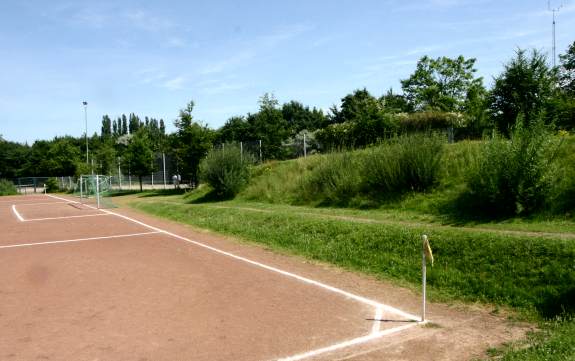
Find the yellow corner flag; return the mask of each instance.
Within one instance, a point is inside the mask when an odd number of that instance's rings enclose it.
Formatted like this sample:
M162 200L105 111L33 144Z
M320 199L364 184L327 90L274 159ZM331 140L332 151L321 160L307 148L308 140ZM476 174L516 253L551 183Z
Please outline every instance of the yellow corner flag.
M426 258L426 259L430 261L432 266L433 266L434 260L433 255L427 235L423 235L422 237L423 243L423 250L425 254Z

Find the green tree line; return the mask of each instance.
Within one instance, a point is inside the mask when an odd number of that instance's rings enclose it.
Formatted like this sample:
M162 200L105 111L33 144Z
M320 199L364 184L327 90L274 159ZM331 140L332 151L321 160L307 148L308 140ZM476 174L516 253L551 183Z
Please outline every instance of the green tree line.
M178 171L184 179L197 182L200 161L214 145L229 143L257 143L262 160L285 159L298 156L290 145L300 144L305 133L308 147L313 150L347 149L364 147L396 135L427 130L449 131L454 139L477 139L494 131L507 136L518 121L527 126L540 121L555 129L571 131L575 128L575 41L561 54L558 67L549 67L546 55L536 50L517 50L515 56L506 63L501 73L495 76L489 90L481 77L477 76L476 59L459 56L455 58L423 56L418 62L412 74L401 82L401 92L395 92L391 89L379 96L373 95L366 89L358 89L346 95L326 112L294 100L280 105L274 95L266 93L259 100L258 112L234 116L218 129L212 129L192 116L195 104L192 100L182 109L174 123L176 130L168 135L163 119L141 117L133 113L112 118L107 115L102 116L100 133L88 137L90 159L86 165L84 137L63 136L48 140L39 140L30 145L13 142L0 138L0 179L28 176L63 176L94 172L106 174L113 173L119 162L129 165L132 174L142 176L153 172L152 155L163 152L174 157L178 165Z

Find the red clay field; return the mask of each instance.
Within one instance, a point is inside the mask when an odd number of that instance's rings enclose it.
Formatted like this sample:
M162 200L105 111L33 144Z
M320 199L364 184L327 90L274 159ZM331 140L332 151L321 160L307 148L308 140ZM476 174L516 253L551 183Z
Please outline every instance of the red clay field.
M430 305L429 318L439 327L427 327L419 322L417 297L408 291L395 290L376 281L301 260L274 254L256 247L194 231L186 227L124 210L99 210L71 198L47 195L0 197L0 360L211 360L390 359L455 360L481 354L487 347L521 333L482 311L459 311L444 305Z

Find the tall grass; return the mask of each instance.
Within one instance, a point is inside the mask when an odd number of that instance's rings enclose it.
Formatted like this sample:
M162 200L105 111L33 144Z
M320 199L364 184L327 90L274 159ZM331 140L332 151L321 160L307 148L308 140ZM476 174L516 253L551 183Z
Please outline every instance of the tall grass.
M396 195L411 191L424 191L438 184L441 166L441 159L445 142L445 138L437 134L414 134L416 135L403 136L392 139L389 143L370 149L364 165L363 174L366 192L371 194Z
M315 167L302 179L300 191L302 200L317 201L324 204L341 205L347 205L360 192L362 180L362 158L349 152L339 152L337 153L332 153L319 159Z

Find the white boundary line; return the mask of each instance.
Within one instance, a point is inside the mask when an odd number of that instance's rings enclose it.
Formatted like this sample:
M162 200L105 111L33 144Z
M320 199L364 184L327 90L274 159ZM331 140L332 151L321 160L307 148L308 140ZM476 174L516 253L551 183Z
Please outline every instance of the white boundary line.
M102 212L122 218L150 229L159 233L163 233L170 236L212 251L253 265L318 287L344 296L349 299L352 299L361 303L366 304L375 308L374 322L378 324L373 326L372 330L368 335L345 341L326 347L299 354L285 358L281 358L282 361L291 361L300 360L355 345L362 344L393 333L401 331L426 322L421 322L420 317L403 311L396 308L340 289L305 277L254 261L211 246L207 245L150 225L124 215L107 210L100 209ZM383 310L406 318L414 322L414 323L382 331L379 331L380 320ZM67 200L67 199L47 194L46 196L62 200ZM94 206L85 205L91 208L96 209Z
M147 232L128 234L108 236L95 237L75 239L67 240L51 241L31 243L19 244L0 246L0 249L7 249L12 248L27 247L45 245L67 243L80 242L84 241L95 240L109 239L118 238L133 237L145 235L157 234L162 232L157 232Z
M28 219L22 220L26 222L35 221L39 221L52 220L61 219L80 218L88 217L101 216L109 216L109 214L89 214L85 215L69 216L54 217L38 218L32 219Z
M379 307L377 307L374 319L374 323L372 329L372 334L377 333L380 331L381 325L381 320L383 316L383 308Z
M38 205L47 205L58 204L71 203L69 202L65 202L61 201L63 202L48 202L30 203L17 203L18 206L28 206L33 205L31 206Z
M21 223L22 221L23 223L24 219L16 209L16 205L14 204L12 204L12 208L11 206L13 212Z

